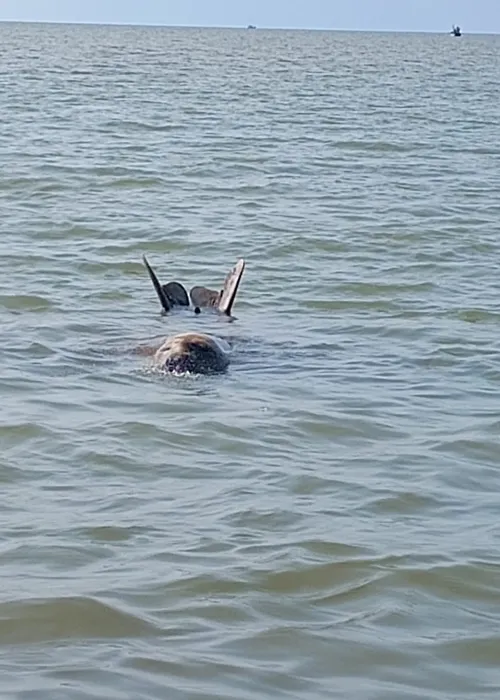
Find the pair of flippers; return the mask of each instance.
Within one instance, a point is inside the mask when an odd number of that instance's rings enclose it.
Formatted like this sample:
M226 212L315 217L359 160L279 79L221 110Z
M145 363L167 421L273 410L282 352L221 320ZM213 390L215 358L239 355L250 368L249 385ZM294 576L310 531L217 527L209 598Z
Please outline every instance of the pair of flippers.
M200 286L196 286L191 289L189 295L181 283L174 281L161 285L154 271L144 255L143 260L164 312L168 313L175 307L189 307L191 303L194 308L195 313L200 313L201 308L212 308L230 318L232 309L245 267L245 261L240 259L226 277L223 287L219 292Z

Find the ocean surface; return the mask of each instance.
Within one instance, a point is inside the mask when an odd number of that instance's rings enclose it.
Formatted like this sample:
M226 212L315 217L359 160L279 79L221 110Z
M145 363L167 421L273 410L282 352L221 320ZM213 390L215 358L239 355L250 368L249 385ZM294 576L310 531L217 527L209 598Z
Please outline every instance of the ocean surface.
M432 35L0 24L0 449L0 700L443 700L500 698L500 41L499 37ZM217 377L170 377L154 371L138 348L178 330L206 330L230 339L235 353L228 374ZM219 287L239 256L248 261L231 324L210 313L163 316L140 257L145 253L162 280Z

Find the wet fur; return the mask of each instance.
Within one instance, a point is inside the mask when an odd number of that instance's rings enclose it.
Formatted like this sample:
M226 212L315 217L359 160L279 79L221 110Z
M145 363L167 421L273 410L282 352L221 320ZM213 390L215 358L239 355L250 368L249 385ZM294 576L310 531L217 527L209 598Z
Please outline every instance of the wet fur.
M167 338L154 355L154 364L158 367L167 371L178 373L185 373L208 374L224 372L229 364L229 356L219 345L215 339L208 335L202 333L188 332Z

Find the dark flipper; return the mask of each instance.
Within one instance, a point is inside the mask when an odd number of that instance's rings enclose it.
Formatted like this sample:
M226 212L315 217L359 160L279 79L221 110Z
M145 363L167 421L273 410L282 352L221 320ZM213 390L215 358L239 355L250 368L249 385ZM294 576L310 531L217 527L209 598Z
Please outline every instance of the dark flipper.
M163 290L166 295L168 300L172 306L189 306L189 299L186 291L182 284L174 281L162 286Z
M209 307L216 308L220 297L221 293L206 288L204 287L196 286L191 289L190 294L192 304L196 307L203 308Z
M172 306L164 290L160 284L157 277L155 273L149 264L145 256L143 256L143 261L145 265L150 277L163 309L166 314L171 310Z
M227 274L224 284L223 290L217 305L218 310L225 315L230 316L232 307L234 303L236 296L243 274L245 267L245 261L241 258L232 270Z

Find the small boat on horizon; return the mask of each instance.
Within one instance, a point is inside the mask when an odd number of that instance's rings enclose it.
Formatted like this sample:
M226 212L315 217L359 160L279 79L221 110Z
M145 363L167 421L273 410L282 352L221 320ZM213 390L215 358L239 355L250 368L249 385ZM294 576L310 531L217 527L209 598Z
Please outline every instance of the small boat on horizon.
M458 26L453 25L450 33L454 36L456 37L460 37L462 35L461 30L461 28L457 25Z
M256 26L251 24L250 23L247 27L247 29L256 29Z

